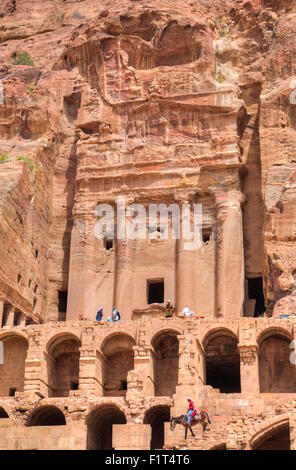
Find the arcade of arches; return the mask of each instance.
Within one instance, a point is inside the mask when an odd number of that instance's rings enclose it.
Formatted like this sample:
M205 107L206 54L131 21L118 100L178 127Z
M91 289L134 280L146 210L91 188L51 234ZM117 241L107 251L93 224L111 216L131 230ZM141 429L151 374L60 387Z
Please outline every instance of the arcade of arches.
M183 428L177 426L173 433L170 429L170 418L186 413L188 396L192 396L197 408L201 407L207 410L214 425L207 430L209 440L198 441L197 445L213 447L216 439L218 448L224 448L223 437L228 428L236 435L252 426L248 419L256 420L256 409L262 426L262 413L266 413L266 419L272 417L276 405L277 413L285 412L287 406L292 406L295 392L295 366L290 362L291 344L294 333L291 322L281 321L280 326L271 328L268 320L249 319L242 324L233 320L231 324L221 319L211 329L205 321L185 320L181 329L179 319L162 320L153 319L149 322L141 321L132 327L124 322L117 325L97 325L89 321L71 328L32 325L27 338L25 329L17 328L13 331L3 331L0 338L3 344L4 360L0 367L0 389L1 393L0 418L6 426L10 426L11 439L18 443L24 426L32 442L38 434L33 428L44 427L43 435L49 433L48 441L31 445L37 446L66 446L75 441L78 448L98 449L127 448L152 449L173 448L183 436ZM257 449L294 447L292 412L291 424L267 430L251 448ZM228 424L229 418L239 420L242 414L244 418L244 425ZM244 443L245 435L238 439Z

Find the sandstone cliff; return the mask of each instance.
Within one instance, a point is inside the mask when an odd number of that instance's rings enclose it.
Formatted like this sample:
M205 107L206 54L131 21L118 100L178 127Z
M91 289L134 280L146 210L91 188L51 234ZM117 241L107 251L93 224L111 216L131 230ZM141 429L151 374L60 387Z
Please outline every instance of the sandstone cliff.
M200 0L196 1L142 0L119 1L71 0L3 0L0 7L0 79L3 84L4 103L0 105L0 152L3 156L0 166L0 223L1 245L0 292L8 299L36 321L56 320L58 316L58 291L67 291L69 279L70 245L74 218L92 211L98 197L98 189L91 181L95 174L101 186L107 191L109 182L119 178L119 166L124 165L124 174L117 193L133 186L133 174L149 161L159 173L170 171L172 183L175 169L183 170L188 163L197 171L210 167L220 169L239 168L238 189L246 196L243 209L245 277L249 278L263 277L266 310L271 314L294 311L296 259L295 240L296 105L291 102L291 84L296 78L296 0ZM87 229L80 228L81 238L72 237L73 248L72 261L77 272L84 269ZM35 66L18 64L19 53L28 52Z

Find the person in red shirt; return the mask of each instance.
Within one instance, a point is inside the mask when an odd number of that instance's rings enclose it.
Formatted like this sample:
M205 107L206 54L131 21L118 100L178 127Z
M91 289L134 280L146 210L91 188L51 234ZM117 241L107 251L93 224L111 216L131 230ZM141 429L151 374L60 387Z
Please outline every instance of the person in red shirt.
M188 400L188 404L187 417L187 423L190 424L191 422L191 416L194 412L195 411L194 404L191 398L190 397L186 400Z

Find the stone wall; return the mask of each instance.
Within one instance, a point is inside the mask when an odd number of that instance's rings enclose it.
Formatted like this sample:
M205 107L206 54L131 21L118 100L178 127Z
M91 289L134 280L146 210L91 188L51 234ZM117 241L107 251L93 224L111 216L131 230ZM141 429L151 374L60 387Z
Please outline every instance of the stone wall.
M151 448L185 446L192 448L212 448L219 444L228 448L253 448L261 446L288 446L288 430L292 437L295 399L295 365L277 369L277 360L288 362L287 349L282 350L282 343L294 337L294 320L255 319L219 320L185 319L174 317L169 319L158 318L110 324L83 321L47 324L1 330L0 338L4 345L4 364L0 366L0 380L4 376L6 387L1 391L0 406L5 417L2 426L10 428L3 445L10 449L20 445L24 448L73 448L75 437L66 426L80 426L81 437L77 435L77 448L107 449L114 448ZM172 433L168 422L171 417L185 413L188 395L193 398L197 408L208 412L212 423L204 434L196 427L196 439L191 438L185 444L183 427L178 425ZM232 371L241 384L241 390L236 393L228 389L229 380L220 376L221 357L224 364L231 364L233 353L233 338L237 338L237 348L240 365L238 371ZM18 365L8 362L12 372L7 376L6 356L17 353L20 344L25 344L25 335L30 339L27 354ZM22 369L24 388L17 384L14 396L8 397L8 391L15 383L13 371L19 374ZM267 382L266 369L273 372L272 388L266 394L264 388ZM211 385L216 366L221 386L220 390ZM268 428L268 423L281 418L283 422L271 432ZM34 440L38 433L30 430L36 426L45 440L38 443ZM73 365L77 359L77 345L79 345L79 374ZM128 426L130 441L124 440L124 426ZM252 443L253 436L261 427L262 436ZM266 345L271 342L272 354L266 355ZM132 358L133 363L126 362L127 357ZM291 449L294 444L291 436Z

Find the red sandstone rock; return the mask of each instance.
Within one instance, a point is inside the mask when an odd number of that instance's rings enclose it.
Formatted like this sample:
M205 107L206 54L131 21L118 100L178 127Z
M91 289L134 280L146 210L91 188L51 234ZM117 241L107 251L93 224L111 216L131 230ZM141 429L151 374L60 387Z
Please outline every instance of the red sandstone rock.
M4 428L10 441L0 440L5 449L31 438L38 448L95 448L102 445L99 423L112 424L115 448L148 448L154 423L167 421L172 406L172 413L183 413L189 393L215 417L209 434L188 442L189 448L216 448L240 449L261 447L265 433L280 427L276 440L264 442L265 448L295 448L294 421L295 367L290 362L290 343L294 338L296 252L295 247L295 153L296 105L290 99L296 77L295 50L296 0L201 0L191 2L164 0L124 1L3 0L0 9L0 77L3 100L0 106L0 317L6 361L0 368L0 395L6 396L16 388L16 397L0 400L0 419L16 420L17 427ZM203 246L191 253L183 249L183 240L165 240L160 232L154 240L118 240L108 246L94 236L96 205L101 202L115 205L118 196L125 196L128 204L200 202L204 209ZM63 431L60 426L40 441L23 424L43 424L54 416L59 425L65 417L47 406L60 406L68 422ZM103 306L106 318L116 304L122 316L119 325L92 325L99 305ZM174 435L165 423L165 448L184 445L182 427ZM164 302L169 297L176 306L176 318L164 320ZM148 297L152 284L164 284L163 302ZM15 64L18 53L28 51L35 65ZM177 317L186 304L203 320ZM217 368L230 378L226 385L217 378ZM154 434L151 443L155 448L162 440ZM273 318L247 318L265 312ZM41 396L45 414L36 409ZM78 322L79 314L88 317L89 323ZM9 417L1 418L2 401ZM290 445L287 428L290 421Z

